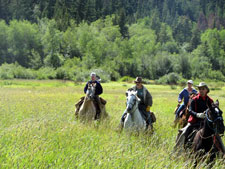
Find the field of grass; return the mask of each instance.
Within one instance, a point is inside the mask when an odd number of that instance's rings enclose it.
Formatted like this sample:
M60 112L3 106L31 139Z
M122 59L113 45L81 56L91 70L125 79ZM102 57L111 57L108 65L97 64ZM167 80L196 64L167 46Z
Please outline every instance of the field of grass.
M83 90L84 84L74 84L73 82L57 81L36 81L14 80L10 81L0 81L0 168L104 168L171 168L189 168L193 166L193 161L184 153L179 155L172 152L175 141L177 130L171 127L174 117L173 111L177 103L177 97L182 87L176 86L150 85L146 85L153 97L153 105L152 109L155 113L158 121L154 126L156 132L152 135L129 136L124 133L117 132L117 129L121 116L125 108L125 90L133 85L132 84L115 82L102 84L104 91L103 98L107 100L106 109L110 116L110 120L99 124L82 124L75 120L74 115L74 105L83 94ZM220 108L225 112L225 86L216 86L211 84L214 88L209 94L214 100L219 99L220 103ZM224 159L217 159L214 168L225 168L225 164ZM205 168L204 163L200 163L199 168ZM225 144L225 139L223 136L223 141Z

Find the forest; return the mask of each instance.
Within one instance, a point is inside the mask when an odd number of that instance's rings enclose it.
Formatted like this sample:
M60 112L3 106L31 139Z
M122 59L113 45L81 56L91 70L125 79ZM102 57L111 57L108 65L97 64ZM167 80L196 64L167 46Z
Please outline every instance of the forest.
M125 0L31 0L0 0L0 79L11 79L15 78L30 79L59 79L79 81L85 81L89 77L90 71L94 71L101 77L102 81L117 81L124 77L130 77L141 76L147 79L157 80L161 83L177 83L185 79L208 79L218 81L225 81L225 0Z

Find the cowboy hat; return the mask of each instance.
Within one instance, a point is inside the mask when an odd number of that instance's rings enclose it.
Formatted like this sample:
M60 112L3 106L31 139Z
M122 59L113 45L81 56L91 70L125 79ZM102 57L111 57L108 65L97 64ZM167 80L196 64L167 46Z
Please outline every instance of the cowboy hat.
M135 81L133 82L138 83L142 83L142 78L140 77L136 77Z
M188 84L189 83L193 85L193 81L192 80L188 80L187 83Z
M195 86L199 88L202 87L204 87L208 90L207 93L211 92L210 91L210 90L207 85L206 83L202 82L200 82L199 85Z

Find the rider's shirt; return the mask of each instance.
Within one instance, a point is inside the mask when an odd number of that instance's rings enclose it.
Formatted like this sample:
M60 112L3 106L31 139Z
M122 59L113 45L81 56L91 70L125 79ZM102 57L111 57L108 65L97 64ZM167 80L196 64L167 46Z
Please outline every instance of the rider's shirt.
M140 104L144 104L144 97L143 88L139 89L137 89L137 94L138 98L140 98L141 102L140 100Z
M189 111L191 115L190 116L188 120L189 123L196 123L200 121L202 120L198 118L196 116L197 113L202 113L206 110L208 109L208 105L210 105L213 101L210 97L206 95L205 97L200 96L200 94L199 94L195 97L194 97L191 103L190 109L189 110L191 111Z
M88 81L84 89L84 92L85 94L88 88L88 84L96 83L96 86L95 95L99 95L103 93L103 89L99 81Z
M184 105L187 106L189 100L189 96L192 92L193 93L197 94L197 91L193 88L191 92L189 92L187 88L185 88L179 93L178 100L182 100L184 97Z

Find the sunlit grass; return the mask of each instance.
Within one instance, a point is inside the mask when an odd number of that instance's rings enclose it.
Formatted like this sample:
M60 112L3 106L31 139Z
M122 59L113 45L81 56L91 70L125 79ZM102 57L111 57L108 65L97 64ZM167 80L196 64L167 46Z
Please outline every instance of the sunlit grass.
M178 86L175 90L169 86L155 85L146 85L153 97L153 106L151 110L155 112L157 119L155 126L155 133L151 135L140 134L139 136L129 136L124 133L120 133L117 129L120 118L125 108L125 90L133 85L132 84L115 82L103 84L104 91L103 98L107 100L106 109L110 116L110 121L104 122L97 124L95 123L86 125L74 120L74 105L83 94L83 90L84 84L75 84L72 82L50 81L0 81L0 164L0 168L102 168L189 168L193 165L193 161L185 154L178 155L173 152L173 148L177 131L171 127L174 117L173 111L177 103L177 96L182 88ZM214 100L219 99L221 109L225 111L224 87L220 90L211 90L210 95ZM214 168L224 168L224 159L217 159ZM200 168L204 168L205 164L201 164Z

